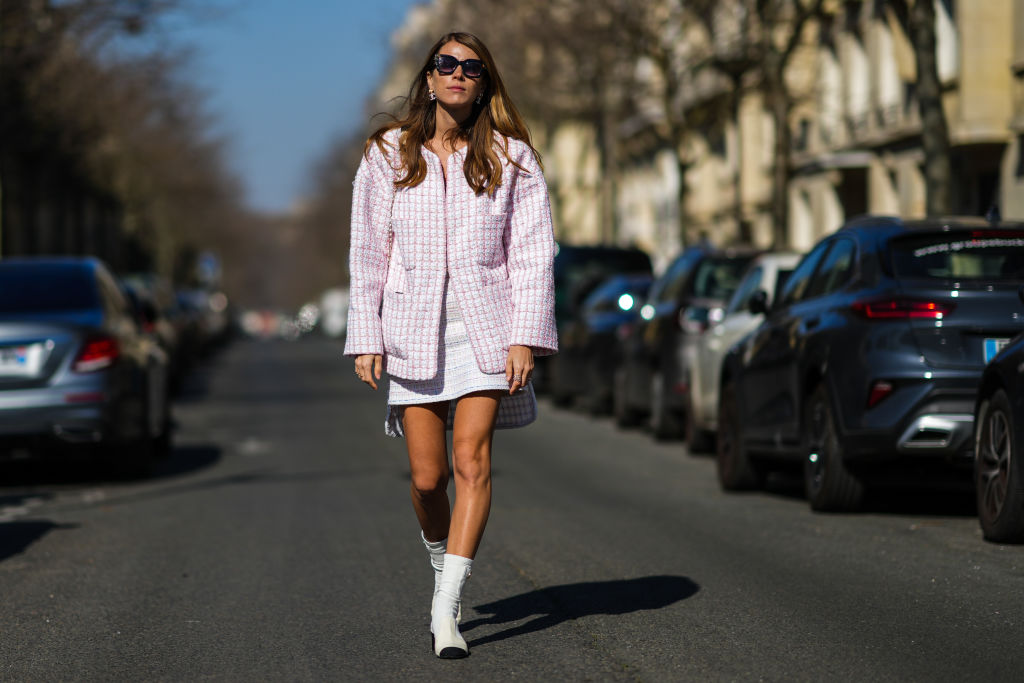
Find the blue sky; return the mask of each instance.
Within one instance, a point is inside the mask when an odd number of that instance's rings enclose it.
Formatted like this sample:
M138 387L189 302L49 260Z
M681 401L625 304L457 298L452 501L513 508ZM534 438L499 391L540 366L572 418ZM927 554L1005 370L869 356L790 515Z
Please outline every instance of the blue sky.
M219 121L218 131L230 140L230 164L244 182L249 207L266 211L286 211L307 189L311 165L337 136L361 129L365 124L364 100L384 73L390 57L390 33L400 25L413 0L244 0L232 3L222 15L181 32L181 39L195 46L198 52L190 75L209 95L210 108Z

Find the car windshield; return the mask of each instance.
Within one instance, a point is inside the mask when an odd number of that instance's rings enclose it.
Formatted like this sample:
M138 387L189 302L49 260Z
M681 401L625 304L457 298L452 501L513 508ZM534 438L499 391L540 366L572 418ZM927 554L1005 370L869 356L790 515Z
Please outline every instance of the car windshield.
M35 264L9 263L0 268L0 313L22 313L83 310L97 308L99 304L93 278L87 269L78 266L59 264Z
M1024 277L1024 231L994 230L964 232L947 232L899 238L892 242L890 248L894 275L899 279L917 279L1017 281Z
M728 299L737 288L741 277L753 257L720 257L708 258L700 263L694 276L693 296L703 298Z

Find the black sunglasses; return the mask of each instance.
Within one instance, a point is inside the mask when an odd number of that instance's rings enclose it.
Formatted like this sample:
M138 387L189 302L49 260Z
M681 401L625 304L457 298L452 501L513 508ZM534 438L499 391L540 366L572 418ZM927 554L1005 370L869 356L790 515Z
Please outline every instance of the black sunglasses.
M473 79L481 77L485 69L484 63L478 59L470 59L459 61L455 56L444 54L436 54L434 60L434 65L439 74L444 75L449 75L453 74L457 67L461 66L463 75Z

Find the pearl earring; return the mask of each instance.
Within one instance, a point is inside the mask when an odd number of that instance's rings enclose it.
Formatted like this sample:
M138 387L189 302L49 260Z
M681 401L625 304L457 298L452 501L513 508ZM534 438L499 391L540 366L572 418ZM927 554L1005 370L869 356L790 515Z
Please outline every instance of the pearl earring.
M431 89L429 92L429 100L433 101L437 100L435 92Z

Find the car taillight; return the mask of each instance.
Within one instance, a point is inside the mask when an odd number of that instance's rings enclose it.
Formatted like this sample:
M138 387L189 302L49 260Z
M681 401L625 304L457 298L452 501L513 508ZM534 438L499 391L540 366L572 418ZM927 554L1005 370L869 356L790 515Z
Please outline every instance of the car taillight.
M72 368L77 372L93 372L111 366L119 356L120 352L118 342L114 337L93 337L86 341L75 360Z
M941 319L953 311L955 307L953 303L891 297L887 298L855 301L851 306L852 310L863 317L869 319L909 319L913 318L934 319Z
M894 389L893 384L887 381L879 380L872 385L869 395L867 407L872 408L892 393Z

